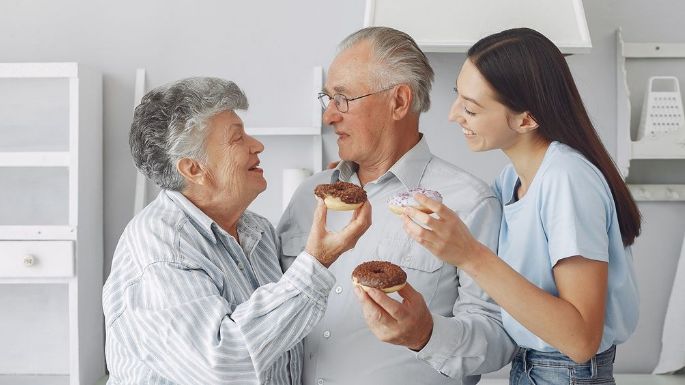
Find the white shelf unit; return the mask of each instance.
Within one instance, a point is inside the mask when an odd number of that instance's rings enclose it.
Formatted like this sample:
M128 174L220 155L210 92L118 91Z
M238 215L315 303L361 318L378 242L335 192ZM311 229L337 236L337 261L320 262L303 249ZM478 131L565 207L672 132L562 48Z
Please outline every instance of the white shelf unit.
M316 173L322 170L323 165L322 148L322 111L320 103L317 98L323 87L323 71L322 67L318 66L313 69L311 115L312 122L311 126L291 127L247 127L247 133L254 136L270 136L279 135L302 136L312 136L312 172Z
M628 86L626 59L658 59L668 58L685 59L685 43L632 43L623 41L621 29L616 32L617 47L616 51L617 77L617 150L616 163L624 178L628 177L631 160L677 159L685 161L685 136L682 131L668 134L657 141L646 137L641 140L633 141L631 134L631 111L630 90ZM628 186L636 201L685 201L685 184L629 184Z
M311 170L313 174L322 171L323 167L322 111L320 102L318 100L318 94L323 90L323 68L320 66L315 66L312 72L312 90L310 110L311 112L311 126L253 127L247 126L246 131L249 135L256 136L287 136L310 137L312 146L312 157ZM144 208L148 201L148 190L149 184L144 175L138 172L136 176L136 184L134 196L134 215ZM139 104L146 91L146 73L145 69L138 69L136 73L135 91L134 98L134 108Z
M0 325L0 384L21 384L26 383L88 385L96 383L105 373L103 319L101 301L103 269L102 88L101 73L77 63L0 63L0 144L0 177L5 182L0 192Z

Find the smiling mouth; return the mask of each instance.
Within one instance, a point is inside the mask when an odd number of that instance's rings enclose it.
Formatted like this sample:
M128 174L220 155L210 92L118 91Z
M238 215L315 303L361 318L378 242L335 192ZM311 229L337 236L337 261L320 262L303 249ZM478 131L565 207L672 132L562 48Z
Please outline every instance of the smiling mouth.
M260 162L257 162L254 166L248 169L248 171L253 171L260 170L261 172L261 168L259 168Z
M476 134L475 132L462 127L462 131L464 135L469 136L475 136Z

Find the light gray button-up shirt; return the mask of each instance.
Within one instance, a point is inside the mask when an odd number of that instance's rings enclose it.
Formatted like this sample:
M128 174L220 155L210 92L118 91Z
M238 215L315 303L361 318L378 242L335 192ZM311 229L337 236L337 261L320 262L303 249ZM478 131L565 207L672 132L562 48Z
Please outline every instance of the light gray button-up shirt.
M478 381L479 374L497 370L509 362L515 348L503 328L499 308L467 274L443 262L414 241L402 230L402 220L387 208L387 200L395 193L419 186L439 191L448 207L457 212L478 240L496 251L502 208L488 185L457 167L431 154L424 137L416 146L408 152L385 174L364 186L372 206L372 226L361 238L353 249L342 255L329 269L336 277L335 289L330 293L328 307L323 318L305 340L304 385L334 384L339 385L362 384L385 385L410 384L472 384ZM399 265L408 273L407 281L422 294L433 316L434 328L428 344L418 354L404 347L381 342L370 331L364 321L359 302L352 290L351 272L359 263L370 260L387 260ZM306 180L296 191L277 228L283 247L282 263L286 267L304 248L316 203L313 193L315 185L339 180L360 184L353 163L341 162L336 169L322 172ZM331 229L341 229L349 220L351 213L328 211L327 225Z
M106 325L106 358L110 373L109 385L130 384L279 384L300 385L302 369L302 339L322 317L328 295L334 285L333 275L309 254L303 252L284 275L278 261L279 243L273 226L264 218L246 211L240 219L237 227L240 243L178 192L162 191L157 198L128 224L115 251L111 271L103 290L103 303Z

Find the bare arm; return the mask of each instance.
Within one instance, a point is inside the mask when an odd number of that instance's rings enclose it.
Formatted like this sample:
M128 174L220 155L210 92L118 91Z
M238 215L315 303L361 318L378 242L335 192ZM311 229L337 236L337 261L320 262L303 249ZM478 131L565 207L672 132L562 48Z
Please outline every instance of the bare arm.
M405 229L409 235L443 260L464 270L503 308L530 331L577 362L584 362L595 354L600 344L603 328L607 286L608 264L575 256L558 261L553 271L559 292L558 298L532 284L471 235L468 229L456 214L443 205L421 196L417 196L421 203L428 206L436 212L439 218L435 218L410 208L405 210ZM429 230L417 225L414 221L426 224Z

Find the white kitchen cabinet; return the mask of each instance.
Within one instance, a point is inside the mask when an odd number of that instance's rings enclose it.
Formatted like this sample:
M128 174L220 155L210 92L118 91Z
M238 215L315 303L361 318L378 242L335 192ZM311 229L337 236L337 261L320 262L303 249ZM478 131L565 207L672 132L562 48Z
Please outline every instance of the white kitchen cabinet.
M102 75L78 63L0 63L0 384L93 384L105 374L104 338L101 296L103 269Z

